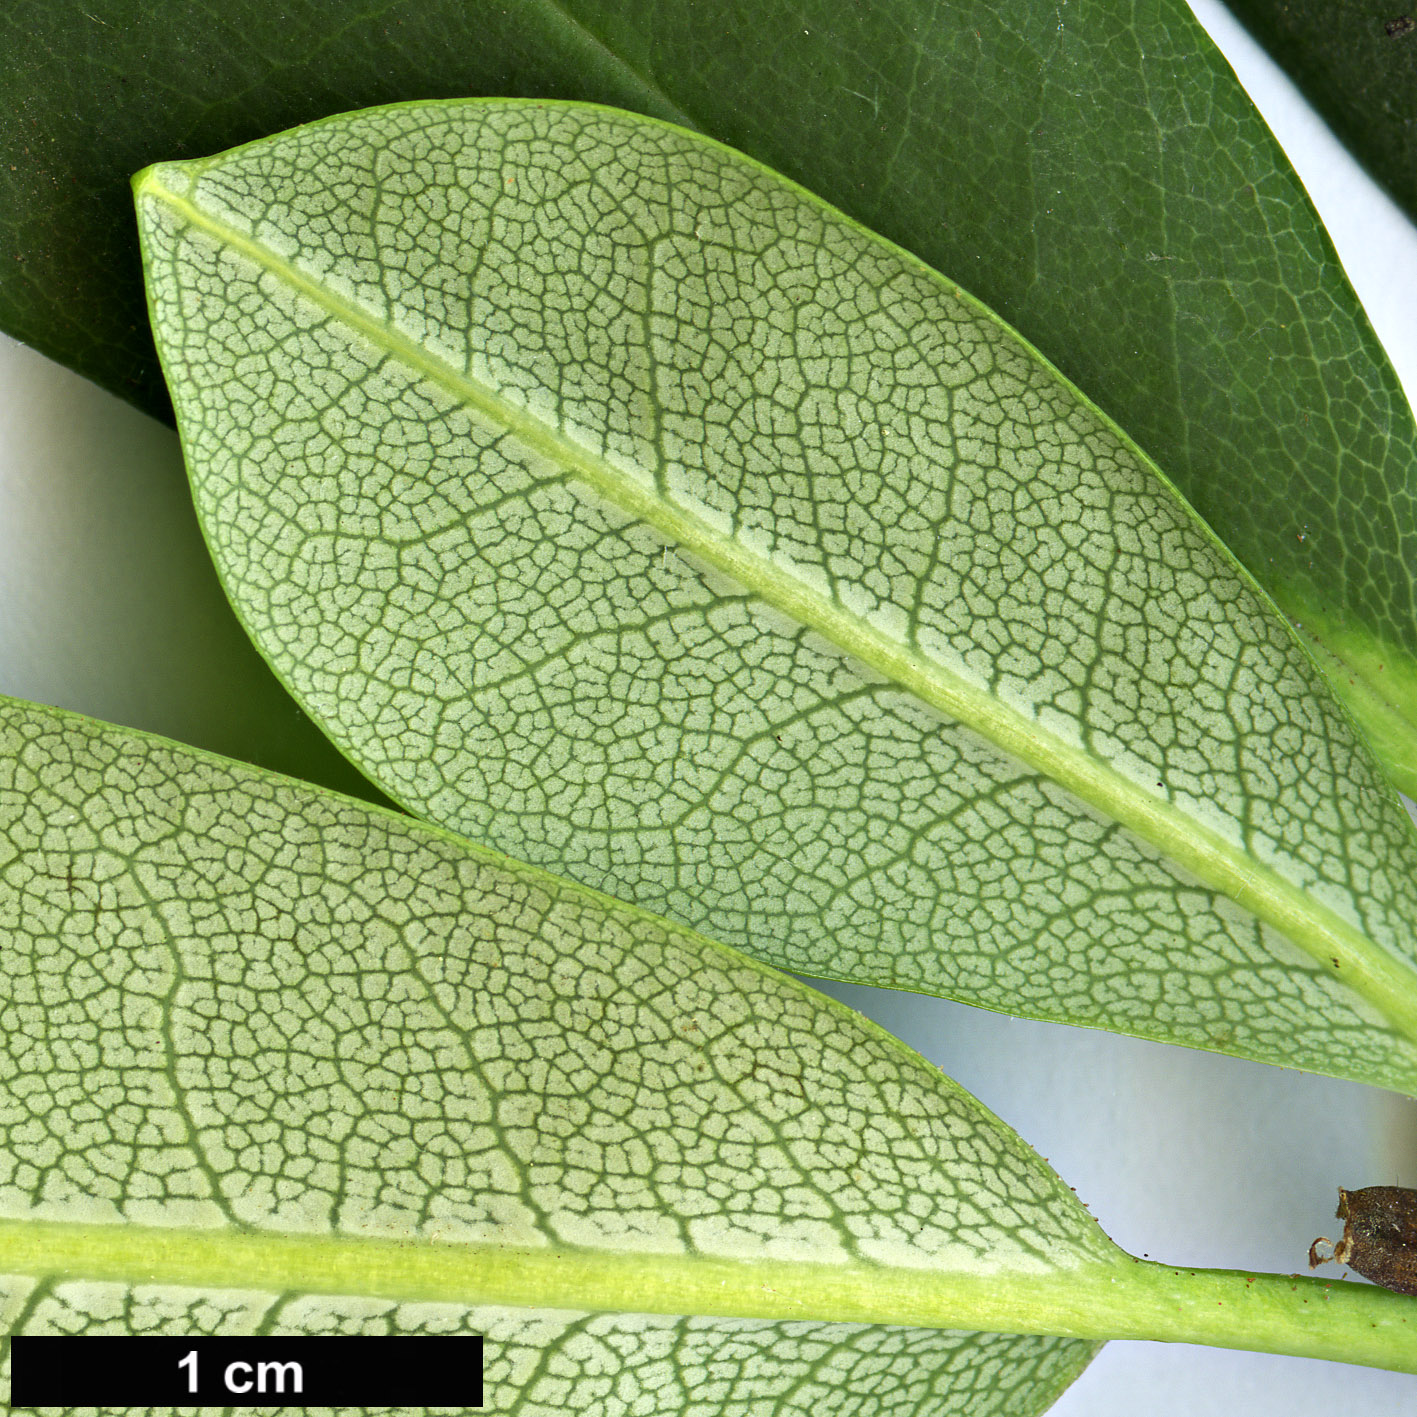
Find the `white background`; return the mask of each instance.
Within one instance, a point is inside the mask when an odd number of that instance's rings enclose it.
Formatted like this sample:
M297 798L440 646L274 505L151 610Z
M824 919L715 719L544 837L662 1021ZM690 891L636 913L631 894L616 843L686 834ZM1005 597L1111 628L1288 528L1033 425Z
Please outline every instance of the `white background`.
M1019 1021L935 1000L836 985L831 991L867 1012L960 1080L1046 1156L1123 1248L1176 1264L1289 1272L1305 1269L1308 1242L1341 1229L1333 1218L1337 1186L1417 1182L1417 1104L1377 1090L1097 1032ZM54 703L183 738L223 691L198 669L203 643L225 633L193 519L163 506L181 470L175 435L76 377L0 336L0 692ZM1052 1410L1059 1417L1313 1417L1360 1411L1368 1417L1417 1417L1417 1378L1304 1360L1176 1345L1114 1342ZM1216 3L1194 6L1288 151L1317 204L1410 396L1417 390L1417 231L1365 178L1294 91Z

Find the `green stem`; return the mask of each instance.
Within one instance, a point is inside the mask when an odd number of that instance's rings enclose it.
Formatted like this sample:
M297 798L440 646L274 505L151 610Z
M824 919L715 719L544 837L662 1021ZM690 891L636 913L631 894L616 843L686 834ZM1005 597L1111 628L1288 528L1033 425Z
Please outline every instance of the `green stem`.
M543 1248L534 1250L326 1236L0 1221L0 1272L67 1279L165 1283L213 1288L363 1294L399 1299L597 1311L719 1315L773 1319L805 1319L988 1331L1185 1342L1319 1358L1417 1373L1417 1305L1412 1298L1365 1285L1280 1275L1174 1268L1119 1255L1119 1262L1032 1274L967 1274L868 1266L732 1260Z

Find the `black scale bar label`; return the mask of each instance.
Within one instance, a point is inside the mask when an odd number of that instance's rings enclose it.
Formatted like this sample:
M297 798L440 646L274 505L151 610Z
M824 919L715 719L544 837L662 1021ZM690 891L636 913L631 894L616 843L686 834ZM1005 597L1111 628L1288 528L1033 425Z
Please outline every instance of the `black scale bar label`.
M478 1408L484 1402L481 1336L146 1337L20 1336L11 1339L11 1400L13 1407L208 1405L274 1408L323 1405Z

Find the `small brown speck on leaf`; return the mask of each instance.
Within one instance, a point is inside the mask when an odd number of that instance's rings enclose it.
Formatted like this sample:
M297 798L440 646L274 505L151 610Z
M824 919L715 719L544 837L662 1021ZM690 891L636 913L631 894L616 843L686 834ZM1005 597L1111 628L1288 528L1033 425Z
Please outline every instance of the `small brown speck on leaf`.
M1387 35L1394 38L1400 38L1417 31L1417 20L1410 16L1400 16L1385 23L1384 28Z

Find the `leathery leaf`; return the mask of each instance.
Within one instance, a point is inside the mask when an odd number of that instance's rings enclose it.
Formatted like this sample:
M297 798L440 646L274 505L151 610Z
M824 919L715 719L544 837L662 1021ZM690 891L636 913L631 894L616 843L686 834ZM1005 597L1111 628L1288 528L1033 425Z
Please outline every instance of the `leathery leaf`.
M929 1063L843 1005L699 934L391 812L123 728L0 698L0 1118L0 1333L486 1333L489 1410L529 1414L742 1413L1038 1414L1088 1362L1099 1338L1164 1338L1337 1359L1417 1373L1417 1342L1402 1294L1281 1275L1174 1269L1122 1254L1030 1146Z
M1037 1413L1087 1363L1096 1345L1080 1339L885 1326L894 1305L908 1324L926 1294L967 1322L971 1289L1034 1299L1089 1276L1104 1285L1125 1261L1062 1183L1014 1133L917 1056L854 1013L772 970L682 929L380 810L163 741L11 701L0 701L0 918L4 936L0 1081L0 1273L7 1332L486 1333L489 1411L524 1413L644 1411L710 1414L769 1402L778 1413Z
M0 1333L485 1333L489 1410L517 1414L743 1413L1035 1414L1045 1409L1109 1335L1261 1347L1417 1372L1417 1344L1401 1294L1292 1277L1175 1270L1125 1256L1042 1159L977 1101L877 1026L788 976L681 927L390 812L162 740L8 699L0 705L0 1306ZM0 1400L9 1400L9 1344L0 1353Z
M1087 1023L1417 1091L1417 837L1359 736L1279 613L1135 446L1024 342L950 282L757 163L672 125L585 105L490 100L393 106L320 122L207 160L154 166L135 181L153 316L204 528L228 592L260 648L319 723L391 795L419 814L805 973L928 991L1037 1017Z

